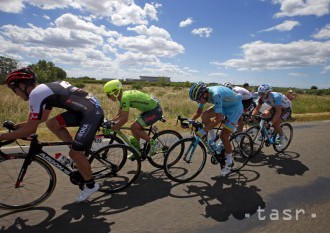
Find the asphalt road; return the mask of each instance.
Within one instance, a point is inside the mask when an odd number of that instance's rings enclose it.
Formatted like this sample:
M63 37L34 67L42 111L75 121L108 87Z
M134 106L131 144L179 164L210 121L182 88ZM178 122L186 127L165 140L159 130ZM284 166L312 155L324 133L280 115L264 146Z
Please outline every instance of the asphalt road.
M193 233L197 232L210 233L227 232L329 232L330 224L329 218L330 208L330 161L329 144L330 120L320 122L294 123L294 140L286 153L278 154L271 148L266 148L238 174L233 174L226 178L220 178L219 173L219 168L208 161L206 166L200 175L192 182L179 185L167 179L163 172L152 167L145 161L142 168L143 172L136 183L125 192L112 195L105 195L101 193L94 194L88 202L78 204L74 203L75 197L78 193L77 187L72 185L64 174L58 174L58 184L52 196L41 205L32 209L20 212L11 212L0 209L0 232L55 232L85 233L90 232L118 232L122 233L145 232L155 233L160 232L186 232ZM6 177L0 177L0 181Z

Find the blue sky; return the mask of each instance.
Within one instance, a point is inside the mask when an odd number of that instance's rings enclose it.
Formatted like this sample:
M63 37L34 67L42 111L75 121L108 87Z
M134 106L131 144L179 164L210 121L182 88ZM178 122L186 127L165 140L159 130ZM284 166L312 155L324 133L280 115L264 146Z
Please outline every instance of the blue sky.
M330 0L161 0L54 0L50 1L36 0L0 0L0 55L18 60L22 66L34 63L41 59L52 61L55 65L64 69L70 77L88 76L98 78L116 78L123 79L149 75L171 77L171 81L200 81L221 83L227 81L239 85L247 81L251 85L268 83L274 86L287 87L309 88L314 85L320 88L330 88Z

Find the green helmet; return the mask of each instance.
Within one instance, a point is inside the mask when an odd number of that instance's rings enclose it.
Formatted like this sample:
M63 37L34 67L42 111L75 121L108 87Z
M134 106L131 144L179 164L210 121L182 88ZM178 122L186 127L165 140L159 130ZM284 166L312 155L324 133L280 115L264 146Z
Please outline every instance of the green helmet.
M118 90L120 92L122 89L122 83L118 80L112 80L110 81L109 81L105 84L103 89L104 93L109 94L113 94L114 92Z

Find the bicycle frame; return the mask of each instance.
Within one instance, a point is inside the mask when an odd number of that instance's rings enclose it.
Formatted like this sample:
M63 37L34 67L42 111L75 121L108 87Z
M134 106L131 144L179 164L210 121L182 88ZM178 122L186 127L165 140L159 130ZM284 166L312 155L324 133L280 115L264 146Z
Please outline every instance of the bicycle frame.
M110 137L112 136L115 137L118 135L124 142L134 149L139 156L145 155L145 153L147 150L147 143L145 143L143 149L142 147L141 151L132 144L129 139L121 130L130 130L130 127L122 127L119 129L114 131L114 132ZM154 126L152 125L147 128L142 128L143 130L148 132L148 136L150 136L152 134L156 134L157 132L157 128Z
M207 154L209 154L215 159L219 162L217 156L216 157L216 152L209 144L206 140L206 138L201 138L195 135L194 134L195 141L191 144L190 145L187 151L184 155L184 160L189 163L191 160L195 150L199 142L200 141L201 141L203 145L207 150ZM187 158L189 153L190 153L188 160Z
M266 119L262 118L259 124L260 130L263 135L266 139L266 142L270 144L274 144L276 143L275 140L275 136L276 134L275 129L272 133L272 135L269 135L266 128L265 123L266 123Z

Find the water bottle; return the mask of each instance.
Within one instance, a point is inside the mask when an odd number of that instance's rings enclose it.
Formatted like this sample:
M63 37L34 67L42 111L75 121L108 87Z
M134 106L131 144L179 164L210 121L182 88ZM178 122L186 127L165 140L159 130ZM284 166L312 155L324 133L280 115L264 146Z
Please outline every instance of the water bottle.
M221 139L220 141L216 146L216 151L219 155L221 153L223 146Z
M67 156L62 155L62 153L56 153L55 156L56 159L65 166L69 167L70 166L71 166L73 162L71 158L69 157L65 157Z
M213 141L215 140L210 139L209 141L209 145L213 148L212 149L216 150L217 148L217 146L215 142Z

